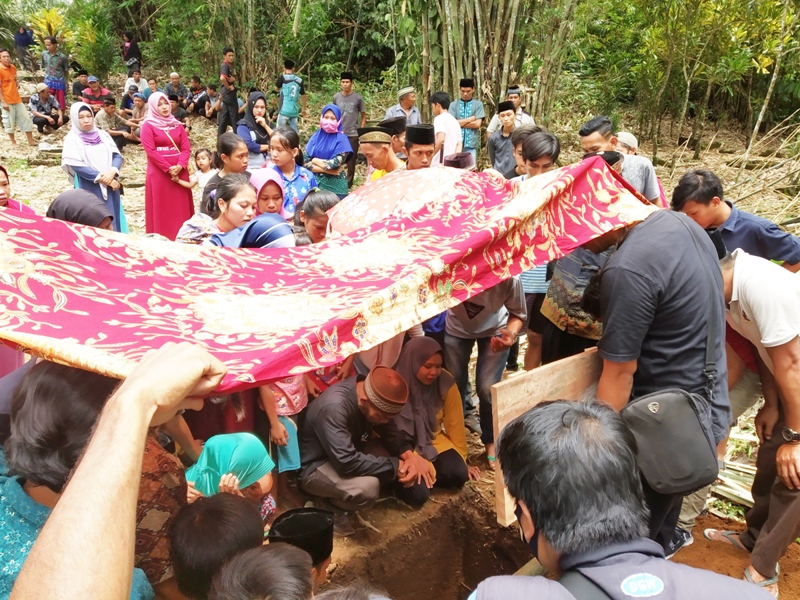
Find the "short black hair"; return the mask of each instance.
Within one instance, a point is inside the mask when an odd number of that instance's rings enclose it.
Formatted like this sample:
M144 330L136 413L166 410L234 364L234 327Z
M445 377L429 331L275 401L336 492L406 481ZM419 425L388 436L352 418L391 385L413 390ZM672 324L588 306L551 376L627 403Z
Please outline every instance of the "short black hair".
M105 96L103 102L105 106L113 105L116 106L116 99L112 96Z
M522 155L526 161L534 161L545 156L551 158L554 163L557 161L560 153L560 143L557 137L549 131L544 130L538 132L532 133L525 137L522 142Z
M202 81L199 75L194 75L189 79L193 82L200 83L201 85Z
M10 56L10 51L6 48L0 47L0 54L4 53L5 52L9 53Z
M213 90L213 91L217 91L218 90L218 86L216 83L212 82L207 84L207 88Z
M507 425L497 440L497 457L502 467L505 484L513 497L524 502L529 508L534 525L557 552L564 555L593 550L647 536L648 511L645 505L636 455L635 439L618 413L606 405L596 402L557 400L539 404Z
M11 411L11 434L3 447L10 474L19 476L37 485L46 486L56 493L60 493L89 440L94 424L106 401L118 384L118 380L64 365L44 361L32 367L22 380L13 395Z
M523 142L526 137L534 133L542 131L546 131L542 126L530 123L528 123L515 128L511 135L511 141L514 148L518 145Z
M598 131L604 138L607 138L613 134L613 125L611 119L607 116L601 115L593 118L583 124L578 133L580 137L585 137Z
M224 563L243 551L263 545L263 522L256 504L243 497L225 493L220 493L209 497L201 497L178 511L170 530L170 555L178 588L185 595L195 600L204 600L208 595L212 580Z
M701 169L692 170L683 175L673 192L671 202L671 209L680 212L688 201L693 201L702 204L707 205L712 201L714 197L724 198L722 185L719 179L713 172Z
M82 69L77 72L77 76L88 76L88 71L84 69Z
M227 562L219 571L214 579L208 596L210 600L262 600L266 598L273 598L283 600L309 600L313 597L312 562L310 555L303 550L287 543L271 543L266 546L262 546L241 552Z
M228 46L224 47L222 52L223 56L227 55L229 53L234 52L234 50L232 47Z
M430 97L429 102L431 104L439 104L442 108L446 110L449 108L451 101L448 94L443 91L433 93Z
M285 69L292 70L295 68L295 61L294 61L290 59L285 59L283 64Z
M57 39L53 36L45 36L43 40L44 41L49 41L53 44L58 45L58 43Z

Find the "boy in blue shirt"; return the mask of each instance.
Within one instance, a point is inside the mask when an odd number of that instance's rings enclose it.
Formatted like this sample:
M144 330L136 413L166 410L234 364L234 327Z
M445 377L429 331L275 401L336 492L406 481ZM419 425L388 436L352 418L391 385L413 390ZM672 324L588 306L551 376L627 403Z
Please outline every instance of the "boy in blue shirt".
M682 212L691 218L706 230L718 230L729 252L739 248L752 255L776 261L782 261L784 267L793 272L800 270L800 238L784 231L771 221L738 209L730 202L724 200L722 185L717 176L709 171L700 169L687 172L679 182L673 193L671 204L673 210Z

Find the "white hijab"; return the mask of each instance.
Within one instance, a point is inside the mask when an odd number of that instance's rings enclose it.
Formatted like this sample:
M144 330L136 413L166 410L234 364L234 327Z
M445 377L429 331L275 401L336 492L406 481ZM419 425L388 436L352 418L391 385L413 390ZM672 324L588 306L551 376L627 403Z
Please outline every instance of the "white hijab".
M76 174L71 166L92 168L102 174L112 168L113 154L120 154L119 150L111 137L107 132L97 129L93 116L92 128L87 132L83 132L80 128L78 117L82 109L92 110L87 104L82 102L77 102L71 106L70 111L71 130L65 138L62 153L62 167L72 180ZM88 144L85 138L89 138L99 136L100 143ZM107 187L103 184L99 184L103 198L107 200Z

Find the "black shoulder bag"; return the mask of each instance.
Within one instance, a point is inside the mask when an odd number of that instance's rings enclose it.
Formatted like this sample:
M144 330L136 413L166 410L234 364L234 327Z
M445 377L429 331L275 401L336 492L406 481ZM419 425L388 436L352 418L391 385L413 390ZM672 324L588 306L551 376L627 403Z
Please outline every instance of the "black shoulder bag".
M659 494L688 494L714 482L718 474L718 463L711 421L711 404L717 372L715 341L721 326L712 288L710 292L710 309L704 371L706 377L705 396L675 388L656 392L631 400L621 412L622 416L635 438L638 446L637 458L639 467L649 486ZM688 226L684 223L693 241L712 287L714 279L697 241Z

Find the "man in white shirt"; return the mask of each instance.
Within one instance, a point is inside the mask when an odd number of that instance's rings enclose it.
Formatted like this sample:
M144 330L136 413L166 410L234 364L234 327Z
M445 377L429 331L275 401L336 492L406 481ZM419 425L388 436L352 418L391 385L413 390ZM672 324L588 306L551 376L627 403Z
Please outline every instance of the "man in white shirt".
M725 298L728 305L727 320L730 326L753 344L765 369L761 369L762 387L765 403L754 420L760 442L752 491L755 505L745 514L747 529L741 533L709 529L704 532L705 537L750 552L750 561L744 576L777 597L777 562L800 534L800 336L800 277L771 262L738 249L721 260Z
M138 93L143 93L148 86L146 81L141 78L141 72L138 68L132 71L132 76L128 78L123 89L128 91L131 86L136 86Z
M436 141L434 155L430 166L437 166L443 163L443 157L460 152L462 148L462 138L461 127L456 118L449 113L450 99L446 92L440 91L431 95L430 102L434 118L433 122Z

